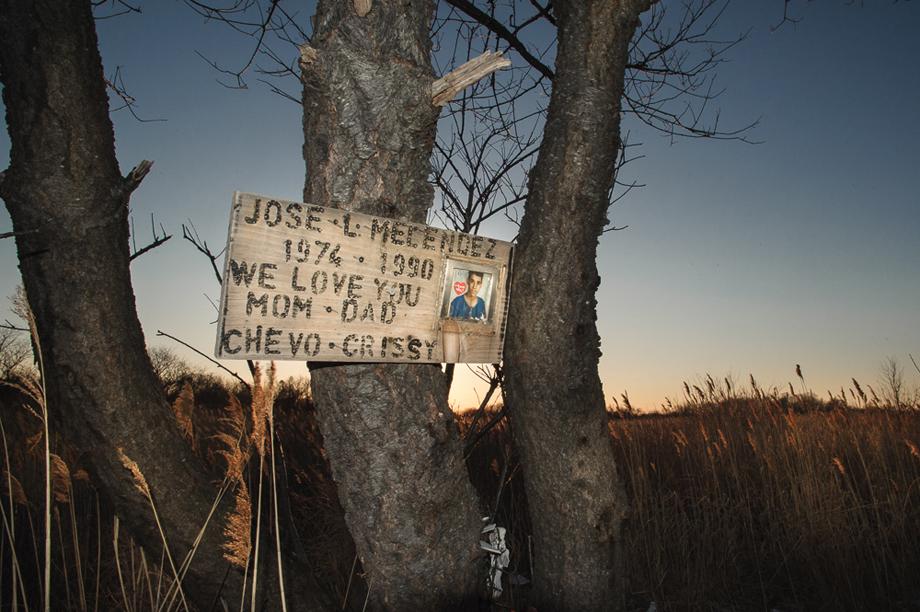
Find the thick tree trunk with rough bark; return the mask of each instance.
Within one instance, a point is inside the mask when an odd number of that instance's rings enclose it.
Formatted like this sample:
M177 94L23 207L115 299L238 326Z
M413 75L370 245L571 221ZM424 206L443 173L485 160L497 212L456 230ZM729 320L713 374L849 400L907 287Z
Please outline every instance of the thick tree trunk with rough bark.
M128 198L147 170L120 176L90 2L5 0L0 1L0 73L12 147L10 168L1 176L0 192L12 217L24 285L37 325L45 373L51 428L88 457L94 480L134 536L157 558L162 545L151 507L124 462L125 457L136 463L149 485L173 557L179 566L208 516L218 490L179 433L146 352L129 274ZM220 593L232 608L238 601L243 578L222 557L222 531L233 497L228 495L214 514L183 584L187 598L202 609L210 609ZM308 589L311 579L290 580L292 609L320 609Z
M506 346L505 382L515 437L525 471L525 486L533 525L534 603L540 609L560 611L620 609L623 603L622 523L628 504L616 471L598 368L600 341L596 326L596 289L600 282L595 261L598 238L604 226L619 140L620 108L628 46L647 1L580 0L553 3L560 31L555 75L542 146L531 179L529 193L515 255L512 292ZM533 303L541 305L535 315Z
M314 396L329 459L349 525L365 570L372 601L379 610L440 610L457 607L476 596L479 515L474 491L467 478L456 423L447 403L446 381L438 366L369 364L311 367ZM305 202L423 222L434 197L427 179L439 108L432 105L429 27L434 9L430 0L376 0L367 15L359 16L352 2L320 1L312 45L302 53L306 178Z

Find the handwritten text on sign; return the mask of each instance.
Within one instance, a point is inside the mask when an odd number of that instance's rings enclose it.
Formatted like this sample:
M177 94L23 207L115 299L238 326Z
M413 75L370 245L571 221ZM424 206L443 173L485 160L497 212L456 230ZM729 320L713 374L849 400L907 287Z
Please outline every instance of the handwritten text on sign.
M232 207L215 354L218 358L372 362L460 362L493 363L500 361L507 307L511 252L510 243L397 220L236 192Z

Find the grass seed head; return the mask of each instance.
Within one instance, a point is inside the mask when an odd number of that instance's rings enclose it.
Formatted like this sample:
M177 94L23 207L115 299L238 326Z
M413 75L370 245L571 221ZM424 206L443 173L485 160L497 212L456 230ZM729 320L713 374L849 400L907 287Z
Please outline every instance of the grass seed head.
M245 419L242 406L236 396L231 393L228 404L224 410L224 416L220 418L220 424L226 428L213 437L224 446L218 453L226 462L226 477L232 481L241 481L245 465L248 460L248 453L243 449L248 446L245 434Z
M240 482L235 495L235 509L230 514L223 532L227 539L224 543L223 547L225 559L240 568L245 568L248 562L252 545L251 535L252 519L252 506L250 494L244 480Z
M70 471L65 461L59 455L51 453L50 458L50 466L52 485L52 494L56 501L63 503L69 503L71 498L71 492L72 484Z
M122 448L118 448L117 451L118 456L123 466L130 471L134 479L136 488L147 497L150 497L150 488L146 480L137 463L130 459L124 452Z
M183 435L194 451L196 447L196 443L192 418L195 406L195 399L193 389L187 381L171 407L175 418Z
M2 486L14 503L20 505L27 505L27 498L22 485L19 480L8 471L5 470L2 475Z

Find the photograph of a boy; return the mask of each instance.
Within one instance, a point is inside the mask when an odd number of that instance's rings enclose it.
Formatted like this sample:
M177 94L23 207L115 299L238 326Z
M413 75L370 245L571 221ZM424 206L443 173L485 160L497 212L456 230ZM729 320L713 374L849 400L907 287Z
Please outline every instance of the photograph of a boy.
M454 319L484 321L486 318L486 304L482 297L478 295L483 286L484 274L480 271L469 270L467 274L466 285L466 290L463 294L456 297L450 302L449 317Z

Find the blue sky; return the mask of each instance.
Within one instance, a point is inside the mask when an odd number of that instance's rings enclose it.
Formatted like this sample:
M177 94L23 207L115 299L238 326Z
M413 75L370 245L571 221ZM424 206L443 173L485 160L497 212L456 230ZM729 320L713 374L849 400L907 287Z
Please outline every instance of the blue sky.
M803 21L771 33L768 24L776 23L776 7L729 12L726 29L752 27L750 38L732 53L732 62L720 69L719 82L728 89L721 100L722 118L730 125L761 118L752 136L764 144L681 140L670 146L651 136L643 137L645 158L631 168L647 186L616 211L617 222L631 227L603 240L599 258L606 277L600 293L605 356L601 368L608 396L627 388L642 406L651 404L659 389L676 396L679 381L732 373L743 383L752 372L761 383L783 385L794 378L794 365L800 362L810 387L821 393L847 383L851 377L872 383L878 378L879 362L888 354L907 362L907 352L920 353L920 239L920 203L915 186L920 128L912 116L920 106L920 74L912 60L920 55L920 42L913 33L920 22L917 3L874 3L861 6L842 3L805 4L794 8Z
M851 377L874 384L884 357L920 356L920 200L916 189L920 136L920 74L915 61L920 55L920 4L915 2L847 3L792 3L800 22L771 31L781 14L783 2L733 3L719 28L727 36L751 29L748 39L732 51L719 72L721 120L726 127L761 120L749 136L761 143L666 139L626 118L624 126L645 157L626 166L625 176L645 184L612 209L614 222L629 228L603 236L597 261L602 275L598 322L602 338L601 374L608 398L627 390L635 405L652 408L708 373L785 386L801 363L808 385L820 394L847 384ZM131 201L140 242L147 238L150 213L174 235L173 241L136 261L132 270L140 317L151 344L164 344L153 335L160 328L211 352L219 289L207 263L180 236L180 224L189 218L216 251L225 241L230 199L234 189L300 200L304 173L300 108L252 79L248 91L229 90L217 83L218 76L195 52L235 66L245 55L249 41L195 16L179 2L147 2L143 14L97 23L107 75L119 66L142 117L167 121L139 123L123 110L114 114L118 155L124 172L142 159L154 159L155 167ZM18 280L14 244L0 240L0 294L10 295ZM462 406L476 402L470 383L461 378L451 399ZM8 164L9 142L5 131L0 132L0 168ZM486 233L504 239L513 232L509 227L491 226ZM0 231L9 231L6 209L0 210ZM303 364L289 364L287 373L303 373Z

